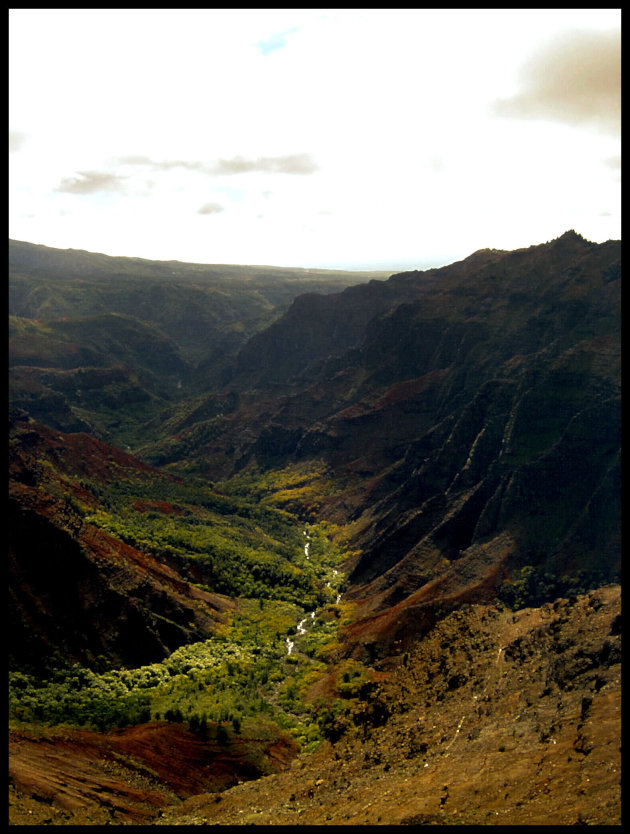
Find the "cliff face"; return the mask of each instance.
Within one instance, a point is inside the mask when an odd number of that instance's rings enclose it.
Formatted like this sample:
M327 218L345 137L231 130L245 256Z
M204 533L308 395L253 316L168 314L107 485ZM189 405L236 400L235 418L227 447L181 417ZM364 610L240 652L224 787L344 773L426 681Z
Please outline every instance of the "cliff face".
M593 244L570 231L555 241L513 252L485 250L445 269L399 275L329 296L301 296L276 324L256 336L238 356L238 372L230 386L242 406L216 426L212 441L196 449L211 473L224 474L251 466L278 467L291 460L323 459L335 473L353 476L362 483L336 503L331 499L322 510L334 519L354 520L360 557L352 567L350 593L369 613L408 601L416 608L420 589L422 604L478 593L481 598L525 567L555 578L559 593L579 571L591 587L620 575L620 243Z

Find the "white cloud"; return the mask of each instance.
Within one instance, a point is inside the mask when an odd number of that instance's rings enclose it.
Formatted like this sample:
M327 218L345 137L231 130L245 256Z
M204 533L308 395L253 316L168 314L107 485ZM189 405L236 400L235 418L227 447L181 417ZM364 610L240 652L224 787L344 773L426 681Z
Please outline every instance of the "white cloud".
M226 209L220 203L210 202L206 203L197 210L197 213L203 215L208 215L220 213Z
M93 171L85 171L83 172L78 172L78 176L67 177L63 179L56 189L58 191L67 193L84 195L102 192L116 192L124 190L125 178L105 172Z

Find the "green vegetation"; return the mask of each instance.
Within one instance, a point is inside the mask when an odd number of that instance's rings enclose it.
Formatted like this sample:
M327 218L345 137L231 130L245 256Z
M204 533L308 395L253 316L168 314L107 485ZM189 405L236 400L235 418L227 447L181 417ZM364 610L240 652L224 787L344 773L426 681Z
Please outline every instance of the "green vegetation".
M299 652L300 637L292 633L295 654L287 655L286 632L294 632L297 618L303 619L303 609L292 603L241 599L227 635L178 649L162 662L131 669L112 670L101 675L79 666L55 670L46 681L18 672L9 675L9 713L12 719L50 725L65 724L103 730L155 720L186 722L194 732L204 735L208 723L231 725L231 732L250 731L260 725L272 724L288 732L303 746L313 745L321 739L321 731L313 715L314 709L304 698L308 686L326 672L326 664ZM315 621L309 626L308 643L310 647L328 642L331 633L322 621Z
M582 594L593 588L604 584L605 580L602 572L594 571L578 570L570 576L566 575L558 577L541 567L527 565L522 567L519 573L509 580L504 581L498 589L497 596L500 601L515 610L527 607L535 607L563 596L567 597Z
M200 737L256 732L269 725L290 733L304 749L320 742L327 714L307 701L307 690L327 672L327 659L338 647L338 628L346 605L337 603L344 579L342 564L349 554L342 547L343 531L332 525L305 523L285 509L287 493L316 481L323 473L290 470L219 486L191 478L175 478L156 472L124 470L110 462L117 476L101 480L58 473L43 459L39 477L46 479L49 492L65 498L70 513L153 556L180 564L194 563L202 588L234 597L237 605L227 625L206 641L180 647L162 662L131 669L113 669L102 674L76 665L52 663L44 680L23 672L10 673L9 715L15 721L54 725L63 724L105 730L156 720L183 722ZM338 689L343 699L355 697L366 675L349 668Z
M179 482L162 477L143 478L104 483L83 479L81 483L99 500L99 509L85 514L85 520L139 549L162 558L176 559L180 563L193 561L202 578L201 585L207 590L228 595L292 601L312 608L331 600L333 593L325 584L333 579L331 562L339 555L323 543L321 535L315 538L313 559L308 559L304 552L304 537L295 517L281 509L222 494L202 482Z

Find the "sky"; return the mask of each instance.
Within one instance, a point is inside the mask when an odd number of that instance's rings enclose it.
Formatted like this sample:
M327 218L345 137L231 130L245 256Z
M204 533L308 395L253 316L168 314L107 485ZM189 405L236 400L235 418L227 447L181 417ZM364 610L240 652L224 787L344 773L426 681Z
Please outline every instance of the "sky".
M452 263L481 248L514 249L544 243L571 229L595 242L621 238L620 94L621 9L438 10L386 9L10 9L9 14L9 238L52 246L157 260L351 269L422 269Z

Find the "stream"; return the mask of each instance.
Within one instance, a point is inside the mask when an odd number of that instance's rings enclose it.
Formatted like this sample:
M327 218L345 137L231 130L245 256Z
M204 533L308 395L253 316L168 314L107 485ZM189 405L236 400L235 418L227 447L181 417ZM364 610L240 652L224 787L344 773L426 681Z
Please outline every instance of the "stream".
M306 634L305 624L310 618L311 624L315 621L316 611L314 610L301 619L297 625L297 635L300 636ZM304 554L306 559L309 559L310 537L307 531L304 529L303 534L307 540L304 545ZM291 655L293 649L295 644L290 635L288 634L286 638L287 656ZM339 604L342 594L338 593L334 604ZM334 568L332 573L336 576L338 575L338 571ZM331 586L330 582L326 582L326 586L330 588Z
M304 625L309 618L314 621L316 613L317 612L313 611L297 623L297 634L302 635L306 634L306 629ZM287 649L287 655L290 655L295 643L291 640L289 634L286 639Z

